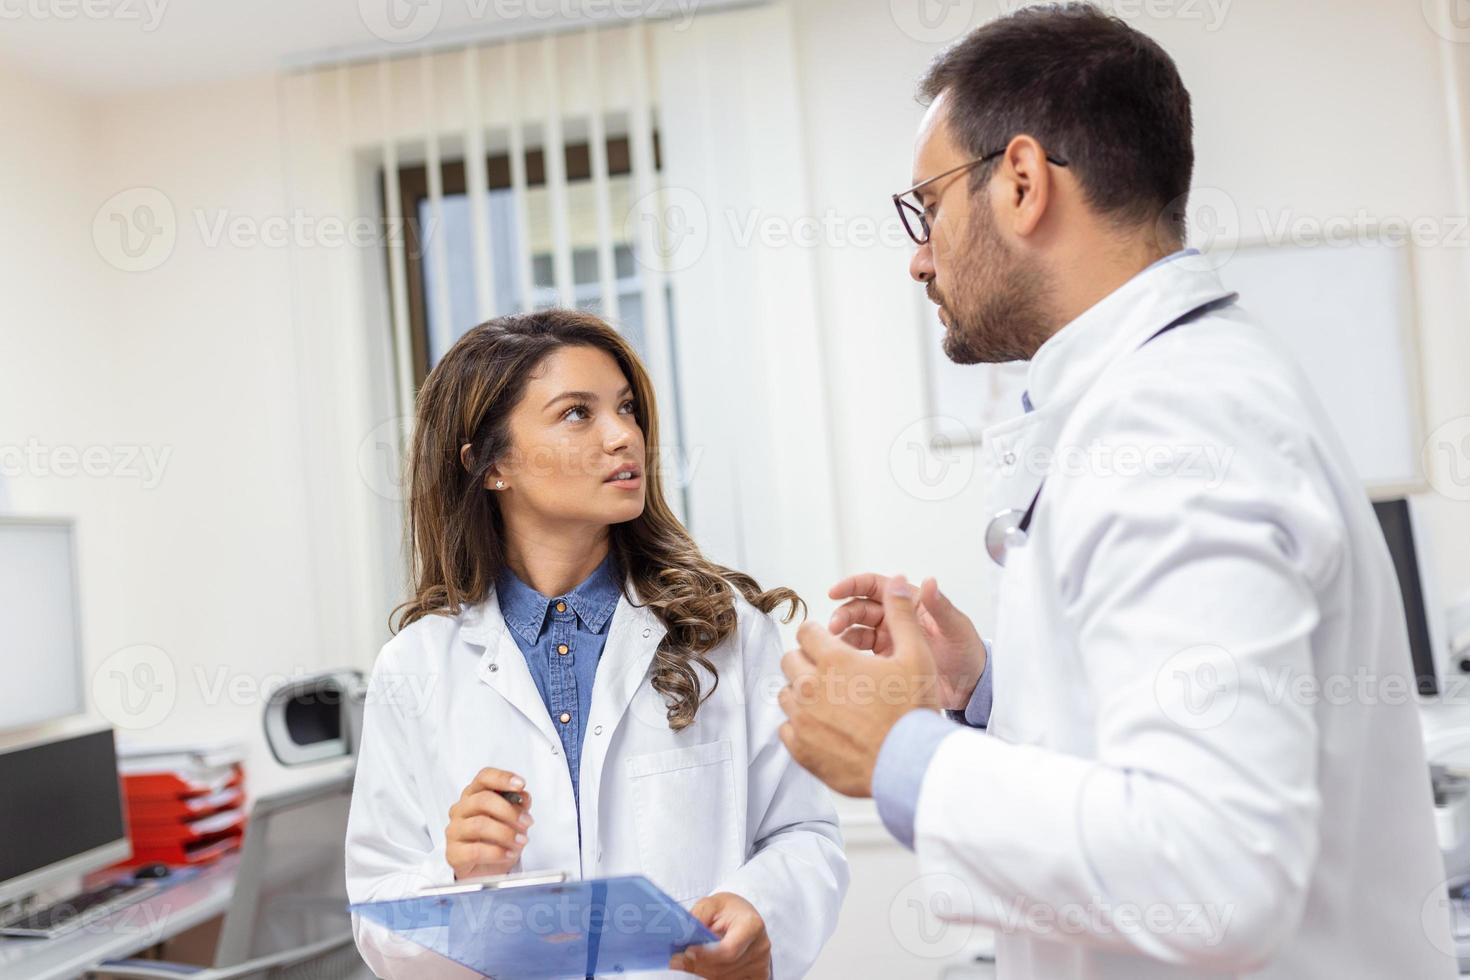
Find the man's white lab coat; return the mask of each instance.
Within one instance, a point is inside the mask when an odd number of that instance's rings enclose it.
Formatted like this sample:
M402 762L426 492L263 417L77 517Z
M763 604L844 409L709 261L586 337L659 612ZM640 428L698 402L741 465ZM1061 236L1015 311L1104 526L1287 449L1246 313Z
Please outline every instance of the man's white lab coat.
M1445 978L1454 976L1428 782L1399 588L1368 498L1305 376L1249 313L1249 296L1155 337L1167 323L1230 294L1200 257L1185 257L1148 269L1047 341L1029 367L1029 393L1036 410L985 432L996 474L993 511L1028 506L1048 469L1026 544L1011 551L1002 577L994 648L994 708L988 732L962 730L942 740L925 775L916 815L916 848L934 908L997 927L1001 977L1078 978ZM1343 323L1341 343L1353 343L1353 324Z

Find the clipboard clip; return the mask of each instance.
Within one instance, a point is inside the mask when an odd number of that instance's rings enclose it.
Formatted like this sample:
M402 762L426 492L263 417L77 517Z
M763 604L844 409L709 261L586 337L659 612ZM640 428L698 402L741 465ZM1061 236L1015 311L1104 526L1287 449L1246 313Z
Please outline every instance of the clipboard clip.
M458 895L486 891L506 890L512 888L565 883L571 876L567 871L541 871L485 876L460 880L446 885L427 886L416 892L419 897Z

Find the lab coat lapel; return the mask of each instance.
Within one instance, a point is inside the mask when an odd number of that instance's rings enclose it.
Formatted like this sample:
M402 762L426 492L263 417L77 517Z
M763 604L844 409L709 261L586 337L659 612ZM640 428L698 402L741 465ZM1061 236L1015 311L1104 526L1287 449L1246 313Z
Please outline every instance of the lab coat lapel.
M469 643L484 646L484 652L477 669L477 677L519 711L554 745L560 745L560 740L534 682L524 656L506 625L494 590L484 602L468 612L461 630L461 638Z
M1109 365L1137 350L1162 328L1196 309L1232 295L1201 255L1184 255L1144 271L1095 304L1048 339L1036 352L1028 369L1028 389L1032 402L1043 408L1057 402L1075 401Z
M1139 348L1163 327L1192 311L1232 295L1199 255L1179 257L1138 275L1078 317L1041 345L1028 370L1028 390L1036 410L990 427L983 433L982 442L990 451L982 460L991 470L992 512L1027 508L1041 486L1060 448L1057 444L1070 413L1087 389L1109 365Z
M1006 510L1025 510L1037 493L1046 475L1060 422L1065 414L1054 404L1011 419L986 429L982 436L982 445L989 451L981 455L981 464L990 471L989 485L992 516Z
M648 607L631 603L627 595L636 594L629 581L613 615L606 644L595 676L587 730L584 737L579 778L581 805L582 853L584 869L598 869L602 863L600 821L604 767L610 747L639 689L646 680L659 643L667 632L660 618Z
M609 635L596 673L589 716L589 726L602 725L610 735L627 712L638 689L646 679L658 645L668 630L659 618L648 606L634 604L628 597L634 588L630 582L620 598L609 628ZM585 771L595 756L584 751L583 762ZM593 748L595 752L605 751L605 739ZM596 760L599 769L602 762L599 755Z

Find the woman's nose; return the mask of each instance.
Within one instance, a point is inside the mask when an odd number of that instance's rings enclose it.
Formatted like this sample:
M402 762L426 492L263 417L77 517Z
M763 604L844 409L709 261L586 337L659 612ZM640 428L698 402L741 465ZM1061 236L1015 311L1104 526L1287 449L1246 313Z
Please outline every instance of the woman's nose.
M627 449L633 442L636 434L640 431L637 422L632 416L618 415L610 421L608 430L604 436L604 447L606 452L614 453Z

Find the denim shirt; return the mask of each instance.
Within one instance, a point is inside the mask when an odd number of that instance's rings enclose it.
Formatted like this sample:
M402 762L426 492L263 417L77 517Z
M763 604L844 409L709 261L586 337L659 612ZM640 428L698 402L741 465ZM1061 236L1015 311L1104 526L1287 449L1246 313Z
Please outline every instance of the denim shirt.
M594 678L621 591L610 554L582 583L563 595L548 598L520 580L508 567L500 575L496 585L501 613L526 661L535 684L561 740L576 800L579 806L579 778L582 743L590 709Z

